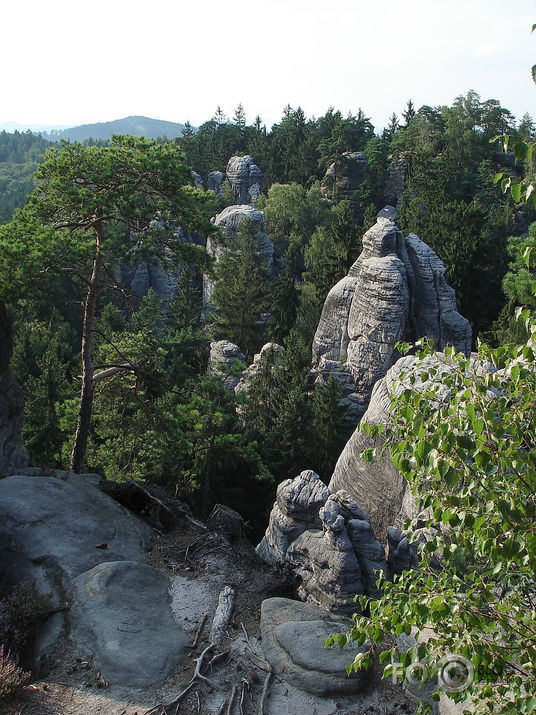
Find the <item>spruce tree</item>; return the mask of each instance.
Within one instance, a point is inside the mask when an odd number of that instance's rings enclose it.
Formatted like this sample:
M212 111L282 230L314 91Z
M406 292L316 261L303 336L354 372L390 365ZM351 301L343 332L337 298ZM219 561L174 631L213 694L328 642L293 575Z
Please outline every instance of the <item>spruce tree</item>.
M265 331L266 316L269 306L269 276L258 225L254 221L246 220L241 223L235 237L231 241L228 249L218 261L215 271L216 281L212 297L215 305L214 318L214 331L217 338L229 340L239 346L247 355L251 355L263 344Z

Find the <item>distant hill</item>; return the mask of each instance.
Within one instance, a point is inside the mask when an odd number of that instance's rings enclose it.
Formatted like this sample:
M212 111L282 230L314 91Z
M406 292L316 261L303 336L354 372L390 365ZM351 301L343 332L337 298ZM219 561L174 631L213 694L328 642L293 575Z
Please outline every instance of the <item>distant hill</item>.
M167 121L153 119L141 116L130 116L126 118L105 122L78 126L42 134L46 138L53 141L64 139L72 141L82 141L86 139L106 140L111 139L113 134L127 134L137 136L143 136L154 139L160 137L174 138L181 136L184 125Z

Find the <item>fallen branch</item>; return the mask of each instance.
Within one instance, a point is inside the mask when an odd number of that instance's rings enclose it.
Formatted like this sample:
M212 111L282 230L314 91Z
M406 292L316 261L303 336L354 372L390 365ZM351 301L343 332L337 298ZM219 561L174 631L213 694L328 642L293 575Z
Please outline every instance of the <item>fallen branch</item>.
M178 705L190 691L198 679L208 683L211 687L215 687L211 680L200 673L205 655L214 647L212 644L207 647L195 661L196 665L193 676L189 684L171 701L162 706L160 704L145 712L144 715L152 715L162 708L166 713L168 709Z
M238 686L234 685L231 694L227 708L226 715L231 715L232 708L234 701L236 693L237 687Z
M222 641L231 618L234 607L235 599L235 591L229 586L225 586L219 595L218 605L215 613L210 632L210 643L217 646Z
M208 617L208 614L204 614L204 615L198 625L195 634L194 639L191 645L190 644L190 648L194 649L197 645L203 629L205 623Z
M245 648L245 652L249 657L253 663L263 670L270 672L272 671L272 667L267 661L263 660L252 652L249 648Z
M212 687L215 687L211 680L205 676L201 674L201 669L205 655L214 648L214 644L212 643L205 648L198 658L195 659L196 666L194 672L193 680L197 678L207 683Z
M265 715L265 704L268 692L270 682L272 675L272 670L267 675L265 680L260 702L258 714L261 715Z
M246 639L247 644L251 647L251 645L247 631L242 621L240 623L241 627Z

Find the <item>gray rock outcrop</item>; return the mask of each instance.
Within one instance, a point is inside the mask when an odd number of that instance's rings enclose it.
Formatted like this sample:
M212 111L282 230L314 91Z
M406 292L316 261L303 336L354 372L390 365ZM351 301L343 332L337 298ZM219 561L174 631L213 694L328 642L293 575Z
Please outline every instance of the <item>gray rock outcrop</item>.
M235 156L230 158L226 170L226 175L232 187L234 199L233 203L239 205L251 204L255 205L262 190L264 183L262 171L255 163L253 157L248 155L244 156Z
M11 474L19 468L27 466L29 462L28 454L23 444L22 437L23 410L24 402L23 393L16 380L15 376L9 367L12 351L12 341L11 328L4 303L0 300L0 476Z
M174 620L170 604L169 581L162 573L146 565L128 561L114 561L101 564L75 578L73 582L73 603L70 611L71 637L82 649L91 651L96 665L110 682L124 686L143 688L164 680L185 658L187 638L185 632Z
M269 563L280 563L285 562L288 548L306 529L321 529L319 510L326 502L330 493L328 489L317 474L310 470L306 470L294 479L287 479L280 483L277 489L276 501L270 515L269 522L265 535L256 550L260 557Z
M330 199L347 199L351 198L353 193L365 179L368 162L366 155L360 152L345 152L335 161L329 166L321 182L321 190L323 195Z
M282 346L275 343L267 343L261 348L260 352L254 355L253 362L244 371L238 383L235 388L235 392L237 395L242 392L247 391L263 365L269 364L271 369L276 369L282 363L282 354L285 350Z
M378 571L388 572L383 548L375 536L367 516L347 492L342 490L330 495L319 511L322 530L306 530L288 547L287 558L299 580L299 595L331 611L339 613L351 613L356 611L357 607L354 601L355 594L365 594L375 597L379 594L375 583L379 576Z
M211 342L207 373L210 375L215 375L220 377L225 388L233 392L240 381L240 375L237 374L237 367L245 363L245 355L237 345L225 340Z
M471 349L471 329L469 323L457 311L454 291L447 283L445 266L432 249L413 233L405 238L394 222L396 211L393 207L387 207L379 213L377 223L363 235L363 250L349 271L348 275L333 287L327 296L313 343L313 358L315 366L326 377L326 361L332 361L335 370L350 371L356 389L347 384L345 391L351 398L353 412L358 418L366 411L375 383L384 375L398 357L394 344L403 339L413 342L423 337L431 337L439 350L451 344L459 351L469 354Z
M416 356L401 357L374 386L370 403L360 423L346 444L336 464L329 486L332 493L343 488L353 496L367 513L376 533L384 535L390 525L401 527L406 519L417 517L413 496L404 477L398 473L388 455L382 451L383 442L381 438L368 436L362 428L367 424L391 424L391 401L393 396L400 395L406 388L425 392L432 385L429 379L423 380L420 373L434 368L440 380L441 375L448 375L453 369L448 359L440 353L425 357L423 364ZM377 457L370 463L361 456L362 451L371 448L377 448ZM441 384L436 394L439 399L449 397L449 387ZM491 369L481 365L482 370Z
M19 580L31 581L46 596L56 611L45 624L37 645L38 663L66 628L82 650L93 656L105 679L121 685L144 687L163 680L184 657L185 635L173 620L168 581L161 573L145 565L146 552L153 539L153 529L99 489L100 478L94 474L80 475L55 470L45 477L44 470L33 468L27 470L31 476L15 475L0 480L0 567L7 568L14 585Z
M208 174L207 185L207 189L213 191L217 196L221 195L223 185L226 180L226 176L223 172L219 171L213 171Z
M286 480L279 485L276 499L265 535L257 547L258 555L269 563L287 563L299 581L298 593L301 597L336 613L350 613L356 610L354 600L355 594L365 594L375 597L379 593L376 584L379 571L388 572L383 548L374 533L367 515L347 492L341 490L333 495L316 474L308 469L292 480Z
M364 652L368 646L359 646L354 642L350 642L343 648L325 649L324 644L326 638L333 634L347 632L351 626L351 621L335 619L318 606L282 598L272 598L264 600L261 607L261 632L264 655L278 676L304 691L322 696L331 694L338 695L359 693L371 679L366 669L347 677L344 667L352 661L359 652Z

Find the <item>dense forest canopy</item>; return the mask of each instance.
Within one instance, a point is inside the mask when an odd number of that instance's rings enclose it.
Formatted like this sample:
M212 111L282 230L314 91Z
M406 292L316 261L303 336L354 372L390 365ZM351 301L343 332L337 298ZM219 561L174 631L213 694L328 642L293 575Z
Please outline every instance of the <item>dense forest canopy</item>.
M98 289L93 354L96 367L131 366L96 384L86 466L117 480L131 476L152 479L208 507L221 499L255 513L250 490L269 493L275 482L312 466L327 480L349 429L339 408L340 388L331 382L315 392L310 385L310 346L328 290L345 275L361 249L361 237L385 203L396 205L402 230L419 234L443 259L457 293L459 310L473 324L474 334L496 341L514 338L513 309L520 300L531 308L534 276L523 260L524 252L534 244L534 207L518 204L493 181L498 172L531 182L536 170L531 157L518 160L494 137L509 134L512 142L534 142L536 126L528 115L517 121L498 101L470 92L447 106L414 108L412 101L378 133L362 109L347 116L332 108L319 118L307 118L301 108L285 107L281 120L269 130L258 116L251 125L241 104L229 120L219 106L213 118L195 129L187 121L180 139L158 139L150 146L178 156L207 183L209 172L226 170L229 157L251 155L264 174L264 188L256 207L264 212L264 229L275 246L271 269L258 258L259 227L245 228L217 267L203 249L205 237L182 233L160 217L161 234L181 236L182 247L174 266L176 286L172 303L164 305L152 290L141 300L123 280L125 273L170 257L147 238L143 248L116 227L109 238L112 259L106 259L107 278ZM88 285L73 274L86 275L92 261L80 244L70 270L38 272L36 255L48 251L47 242L28 248L27 236L37 195L8 223L36 184L34 173L51 144L38 135L1 132L0 145L0 239L3 245L2 297L12 294L11 312L15 325L14 367L27 395L26 440L34 463L63 466L73 445L79 385L80 312ZM287 347L279 375L263 365L248 398L230 395L216 378L205 375L209 341L215 338L236 341L248 362L267 340ZM226 183L219 195L205 194L204 221L234 201ZM215 311L203 316L201 275L209 275L214 283ZM59 152L106 152L109 142L87 140L84 145L63 145ZM142 203L127 210L139 218L144 214ZM236 400L247 402L236 413ZM14 288L17 276L25 290ZM51 241L45 229L40 241Z

